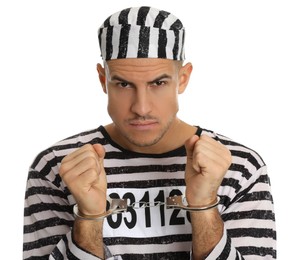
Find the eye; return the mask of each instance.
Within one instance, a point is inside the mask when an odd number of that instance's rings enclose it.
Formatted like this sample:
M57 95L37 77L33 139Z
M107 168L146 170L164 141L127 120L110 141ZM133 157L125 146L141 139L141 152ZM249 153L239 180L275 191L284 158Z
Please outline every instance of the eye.
M125 82L120 82L116 84L118 85L117 86L121 87L122 88L128 88L130 86L129 83Z
M152 86L156 86L157 87L165 85L165 84L168 82L164 81L158 80L160 81L156 81L152 83Z

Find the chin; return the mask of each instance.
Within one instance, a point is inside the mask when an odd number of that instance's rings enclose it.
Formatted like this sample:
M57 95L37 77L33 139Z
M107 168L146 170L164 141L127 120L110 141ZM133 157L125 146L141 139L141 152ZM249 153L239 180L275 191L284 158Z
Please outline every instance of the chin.
M138 147L148 147L152 146L156 144L160 141L161 137L162 136L158 137L149 139L143 138L138 138L130 137L131 136L127 137L128 142Z

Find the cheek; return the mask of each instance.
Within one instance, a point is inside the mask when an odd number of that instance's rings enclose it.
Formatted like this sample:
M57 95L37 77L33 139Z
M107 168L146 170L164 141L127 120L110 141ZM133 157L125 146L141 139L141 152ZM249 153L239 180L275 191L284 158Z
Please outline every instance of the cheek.
M159 113L164 114L173 114L178 111L179 106L178 103L178 95L176 91L169 91L171 92L167 92L163 95L159 95L155 96L155 100L157 100L158 108Z
M109 114L111 118L115 120L120 118L127 114L127 113L129 110L129 101L127 97L123 97L114 93L110 93L109 91L108 96L108 105L107 109Z

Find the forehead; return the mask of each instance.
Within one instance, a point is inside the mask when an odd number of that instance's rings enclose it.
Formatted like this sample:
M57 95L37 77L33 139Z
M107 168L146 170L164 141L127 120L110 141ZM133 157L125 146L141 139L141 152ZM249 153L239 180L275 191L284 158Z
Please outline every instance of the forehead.
M130 58L126 59L118 59L107 61L106 64L107 69L110 74L117 73L121 73L128 72L132 73L139 72L147 72L145 73L160 71L174 72L177 67L176 65L176 61L167 59L151 58Z

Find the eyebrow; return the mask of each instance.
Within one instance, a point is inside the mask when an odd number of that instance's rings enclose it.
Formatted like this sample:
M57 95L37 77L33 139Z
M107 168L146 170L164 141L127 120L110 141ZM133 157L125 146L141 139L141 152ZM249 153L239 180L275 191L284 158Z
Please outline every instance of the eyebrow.
M167 74L163 74L153 80L146 83L150 84L154 83L158 81L160 81L164 79L172 79L172 76L171 76ZM129 84L133 84L133 83L126 80L120 77L120 76L115 75L111 77L111 81L117 80L118 81L124 82Z
M172 77L170 75L164 74L160 76L153 80L147 83L149 84L156 83L154 82L160 81L166 79L172 79Z
M132 83L116 75L115 75L111 77L111 81L119 81L128 83Z

